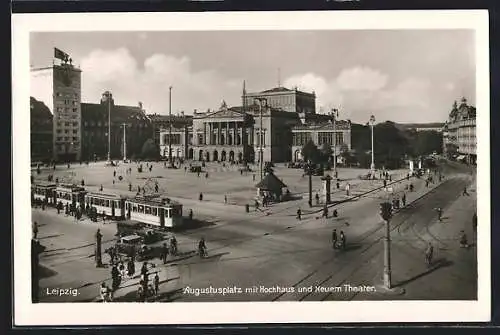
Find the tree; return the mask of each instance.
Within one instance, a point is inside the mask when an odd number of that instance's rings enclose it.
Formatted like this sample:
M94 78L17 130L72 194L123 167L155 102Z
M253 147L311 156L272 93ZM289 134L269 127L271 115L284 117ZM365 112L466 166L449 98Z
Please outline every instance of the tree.
M322 144L319 150L321 154L321 161L326 163L329 162L333 154L333 151L330 145L329 145L325 143L323 144Z
M420 131L422 132L417 132L411 144L413 153L416 156L425 156L433 153L434 152L438 153L438 154L442 152L443 142L442 134L436 131Z
M303 147L301 152L303 157L304 161L308 161L310 160L312 162L317 163L320 157L320 153L317 147L312 140L309 140Z
M142 147L141 154L141 158L144 159L159 159L160 157L160 149L156 144L153 139L149 139L147 140L146 140Z

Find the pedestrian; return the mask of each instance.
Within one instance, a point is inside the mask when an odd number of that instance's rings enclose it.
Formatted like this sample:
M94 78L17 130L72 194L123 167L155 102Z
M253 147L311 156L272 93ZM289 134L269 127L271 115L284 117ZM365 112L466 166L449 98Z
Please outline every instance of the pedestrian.
M132 189L132 185L133 184L129 183L128 188L129 191L133 190Z
M137 291L137 301L140 302L144 302L145 300L144 287L142 280L139 283L139 285Z
M191 209L190 208L189 212L188 216L189 214L189 220L192 221L193 217L193 210Z
M168 255L168 248L166 243L163 243L161 253L161 259L163 262L163 264L166 264Z
M438 219L441 223L442 221L442 208L438 207L437 209L436 207L436 210L438 214Z
M464 231L465 230L461 230L460 241L460 247L464 248L468 248L469 245L468 244L467 237Z
M476 232L477 230L477 212L475 211L473 215L472 221L473 225L473 231Z
M101 193L103 190L103 186L101 183L99 191L100 189Z
M202 201L203 199L203 195L200 191L199 197L199 201Z
M128 277L132 277L135 273L135 265L133 260L131 259L129 259L127 265L127 271Z
M429 265L433 264L432 263L433 251L433 247L431 243L429 241L427 248L425 252L426 262Z
M112 280L112 290L113 292L117 290L119 288L120 284L120 274L118 269L116 265L113 265L111 272Z
M253 181L255 181L255 177L256 178L254 173L253 176Z
M429 181L430 180L426 179L425 184L426 187L430 186L429 185Z
M469 192L468 194L467 189L468 188L464 187L462 195L465 196L469 196Z
M301 220L301 209L299 209L301 208L297 209L297 219L300 220Z
M319 202L320 198L317 192L315 195L316 205L319 205Z
M106 216L105 211L102 212L103 218L103 224L106 224Z
M113 178L112 184L113 182L113 186L115 184L115 180Z
M340 234L340 239L341 249L343 249L344 250L346 246L346 240L345 235L343 231L341 231Z
M156 272L154 279L154 287L155 295L158 295L159 289L159 279L158 272Z
M404 208L406 205L406 195L404 192L402 196L402 202Z
M81 180L81 185L82 187L86 185L85 184L84 179Z
M227 204L227 195L224 195L224 203Z
M334 218L335 216L335 218L338 217L338 213L337 209L334 209L332 214Z
M38 223L35 221L33 225L33 239L37 239L38 229Z
M256 212L258 209L259 211L259 204L258 200L255 200L255 204L254 204Z
M333 249L336 249L337 248L337 244L338 238L336 229L335 228L332 232L332 245Z
M206 172L205 177L207 180L209 176L208 172Z
M100 289L100 296L103 303L109 302L110 301L109 296L110 294L109 289L106 284L105 282L102 282Z
M323 212L322 216L325 218L328 218L328 208L326 204L325 204L323 208Z
M348 182L346 185L346 195L349 196L350 194L350 185Z

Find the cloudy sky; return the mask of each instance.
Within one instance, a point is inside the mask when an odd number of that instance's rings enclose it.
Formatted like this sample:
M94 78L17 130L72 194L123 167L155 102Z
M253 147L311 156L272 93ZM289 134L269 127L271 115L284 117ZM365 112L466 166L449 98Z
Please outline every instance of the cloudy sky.
M434 30L352 31L264 31L192 32L36 33L31 35L30 62L32 66L52 65L53 48L57 47L68 53L82 70L82 101L97 103L103 90L111 90L117 105L136 105L141 100L148 113L168 114L168 87L172 86L172 111L191 114L194 109L202 110L218 108L224 99L229 105L240 105L243 79L249 92L259 91L277 86L279 78L283 86L291 88L295 86L306 91L316 91L318 111L339 108L343 118L364 124L372 113L378 121L391 120L397 122L437 122L445 120L454 100L464 96L473 104L475 103L475 56L473 32L464 30Z

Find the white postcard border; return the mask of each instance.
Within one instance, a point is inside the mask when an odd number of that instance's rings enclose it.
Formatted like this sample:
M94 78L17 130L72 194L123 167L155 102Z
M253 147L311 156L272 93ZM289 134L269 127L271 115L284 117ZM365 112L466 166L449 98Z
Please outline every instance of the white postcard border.
M14 214L13 229L14 267L14 325L102 325L125 324L189 324L242 323L297 323L380 322L444 322L489 321L491 300L490 259L490 227L489 68L489 49L488 12L484 10L428 11L415 11L266 12L202 13L152 13L16 14L12 16L13 139ZM326 29L472 29L476 31L476 61L477 152L477 194L479 225L478 232L478 301L439 301L315 302L173 303L129 303L109 304L87 303L31 303L30 251L31 215L29 209L30 191L29 94L29 33L39 31L154 31L175 30L179 31L198 30L322 30Z

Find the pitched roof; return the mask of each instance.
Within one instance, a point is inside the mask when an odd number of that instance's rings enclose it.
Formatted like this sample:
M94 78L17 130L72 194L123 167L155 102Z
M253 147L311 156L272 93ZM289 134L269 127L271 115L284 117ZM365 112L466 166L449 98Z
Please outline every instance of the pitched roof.
M39 101L32 97L30 97L30 114L32 119L43 119L52 120L52 114L49 108L41 101Z
M262 91L261 93L266 93L283 92L288 92L293 91L284 87L276 87L274 88Z
M287 187L283 182L272 173L268 173L260 182L255 185L258 188L264 190L277 191L282 189L283 188Z
M134 106L111 105L111 116L112 122L139 121L150 121L148 117L144 114L140 107ZM102 119L107 118L108 114L108 109L106 104L81 103L82 118L87 119Z

